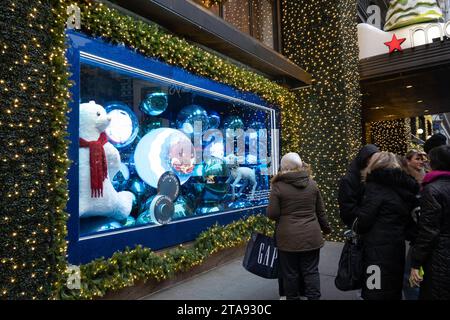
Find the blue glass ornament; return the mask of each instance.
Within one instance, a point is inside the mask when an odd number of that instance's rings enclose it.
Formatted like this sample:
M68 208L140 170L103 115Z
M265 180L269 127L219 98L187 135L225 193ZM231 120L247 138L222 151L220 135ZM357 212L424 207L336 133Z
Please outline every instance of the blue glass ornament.
M121 163L119 172L116 174L112 181L113 186L115 190L119 192L125 190L126 186L127 186L130 175L130 173L126 164L122 163Z
M187 198L183 196L179 196L175 203L174 204L174 213L173 220L185 218L193 215L194 213L194 208L192 203Z
M118 221L110 218L102 217L92 217L88 218L84 218L80 219L80 235L83 236L90 234L112 230L122 228L122 224Z
M185 134L190 135L194 133L194 126L196 123L201 123L201 132L198 132L199 134L204 132L209 129L210 125L208 117L208 113L202 107L198 105L190 105L183 108L178 114L176 124L177 124L177 128L184 132Z
M244 130L245 126L243 121L240 117L232 115L233 116L228 116L224 119L223 124L224 129L234 129L232 130L240 129Z
M243 201L234 201L236 202L229 203L228 206L229 209L240 209L245 208L248 204L247 202Z
M132 216L129 216L125 221L121 222L123 227L131 227L135 225L136 221Z
M201 207L197 209L196 214L199 215L203 215L207 214L216 213L221 211L221 208L218 206L212 206L210 207Z
M145 119L141 125L140 130L140 136L142 137L144 136L152 130L164 127L164 125L162 119L158 118L148 118L150 119Z
M144 198L146 198L151 194L156 192L156 191L152 189L144 182L138 177L134 177L130 179L128 190L132 192L136 197L137 199L137 203L141 203L142 202Z
M219 114L215 111L210 111L209 113L208 111L209 119L209 129L218 129L220 125L221 121L221 118Z
M146 96L141 102L139 107L142 112L148 115L154 116L158 116L166 110L168 106L168 97L167 93L161 92L156 92L148 94Z
M117 148L124 148L130 145L134 140L137 136L139 131L139 123L137 118L133 111L125 104L120 102L111 102L105 105L105 109L107 113L111 120L109 126L105 130L106 135L108 136L108 140Z

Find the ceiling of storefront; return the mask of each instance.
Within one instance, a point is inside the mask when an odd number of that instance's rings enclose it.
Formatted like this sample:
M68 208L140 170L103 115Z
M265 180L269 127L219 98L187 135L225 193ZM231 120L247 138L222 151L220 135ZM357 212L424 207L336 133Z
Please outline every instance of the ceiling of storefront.
M363 115L366 121L376 121L417 116L425 114L434 114L450 111L450 64L437 69L406 75L402 75L392 78L369 82L371 81L362 82L363 102Z

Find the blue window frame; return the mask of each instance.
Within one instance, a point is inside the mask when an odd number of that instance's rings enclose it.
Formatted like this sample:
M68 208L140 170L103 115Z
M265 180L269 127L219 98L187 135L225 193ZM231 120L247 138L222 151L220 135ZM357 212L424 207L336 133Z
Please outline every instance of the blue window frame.
M124 46L110 44L71 30L67 32L68 49L67 54L74 85L71 89L73 101L69 115L69 135L71 142L68 153L73 165L69 169L68 236L68 259L71 264L83 264L100 257L109 258L114 252L140 245L157 250L193 240L204 230L216 223L224 225L249 215L264 212L268 202L269 178L261 172L272 174L276 172L279 158L279 110L254 94L241 91L205 78L193 75L185 70L143 56ZM121 168L116 175L107 177L116 192L133 193L133 208L125 220L98 215L91 216L92 211L81 209L80 199L83 186L80 171L88 157L80 152L80 108L102 105L112 120L106 131L109 143L118 150L121 158ZM195 120L210 129L223 129L225 142L228 133L227 129L245 129L243 157L239 166L218 165L220 174L213 170L211 159L217 159L218 154L207 158L206 150L211 153L217 149L222 159L229 153L239 152L239 143L233 145L230 150L225 148L220 139L205 139L204 129L200 147L195 146L196 155L202 154L201 161L186 166L184 160L180 163L178 157L193 159L194 153L185 155L179 141L165 140L157 153L143 142L152 139L155 132L174 133L176 137L194 144L195 135L192 131L192 114L200 114ZM171 171L178 179L180 197L172 199L175 213L164 223L155 218L155 202L160 192L153 174L160 178L162 174L152 165L160 159L165 171ZM231 196L232 170L244 166L249 173L256 173L255 188L244 179L235 186L242 189ZM258 137L256 149L265 154L267 158L250 159L249 152L252 134ZM138 150L148 151L148 159L140 154ZM262 150L261 140L266 142L266 149ZM219 148L214 148L214 142L218 142ZM264 139L259 140L259 135L266 135ZM96 197L88 202L98 201Z

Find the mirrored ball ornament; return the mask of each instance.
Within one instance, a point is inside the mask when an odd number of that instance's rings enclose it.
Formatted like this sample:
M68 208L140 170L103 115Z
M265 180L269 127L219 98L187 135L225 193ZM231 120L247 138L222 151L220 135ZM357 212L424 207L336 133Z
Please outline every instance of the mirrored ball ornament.
M177 122L177 128L184 132L184 133L188 135L192 134L199 128L198 133L202 133L209 129L210 123L208 118L208 114L205 109L198 105L190 105L183 108L178 114L176 124Z
M168 105L168 97L167 93L161 92L155 92L153 93L147 94L146 96L141 102L139 107L142 112L148 115L155 116L157 116L161 114L167 109Z

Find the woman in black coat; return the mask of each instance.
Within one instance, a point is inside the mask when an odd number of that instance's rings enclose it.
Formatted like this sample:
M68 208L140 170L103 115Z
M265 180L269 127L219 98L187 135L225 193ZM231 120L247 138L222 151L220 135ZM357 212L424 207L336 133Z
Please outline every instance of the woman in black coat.
M426 175L423 182L423 189L421 193L421 212L418 223L418 236L412 250L412 259L411 280L417 284L420 283L420 299L433 300L437 299L450 300L450 146L446 145L432 149L429 154L431 167L433 171ZM424 270L423 282L419 274L419 268L421 265Z
M339 183L338 198L339 210L340 216L345 225L351 227L356 217L356 212L358 205L360 205L364 190L364 185L362 181L362 172L367 166L371 157L379 151L378 147L372 144L368 144L363 147L355 158L350 164L344 177L342 177Z
M363 285L361 295L364 300L402 300L403 277L405 262L405 243L407 230L412 224L411 210L417 205L416 196L419 191L419 186L415 179L402 170L394 154L386 152L381 152L374 155L369 163L365 177L366 184L364 197L357 211L357 219L355 226L357 233L361 235L363 246Z

